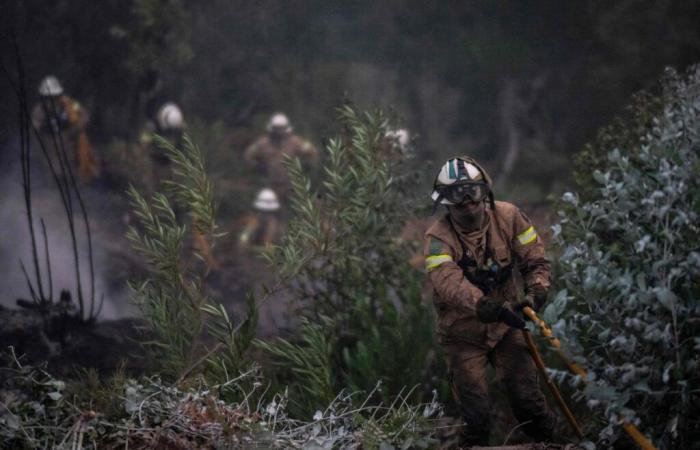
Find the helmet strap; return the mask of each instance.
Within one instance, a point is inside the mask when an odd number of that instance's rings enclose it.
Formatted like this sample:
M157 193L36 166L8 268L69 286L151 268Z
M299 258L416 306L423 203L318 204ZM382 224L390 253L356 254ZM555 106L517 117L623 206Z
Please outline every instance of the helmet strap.
M443 194L439 192L438 191L438 196L435 201L434 201L432 210L430 216L434 216L440 203L443 198Z

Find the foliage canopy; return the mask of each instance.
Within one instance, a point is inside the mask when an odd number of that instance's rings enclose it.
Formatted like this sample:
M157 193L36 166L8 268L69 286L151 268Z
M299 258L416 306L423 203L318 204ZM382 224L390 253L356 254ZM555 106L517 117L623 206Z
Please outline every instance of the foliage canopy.
M591 382L583 392L590 406L596 408L610 423L600 434L601 441L614 445L619 418L638 423L660 448L690 448L700 438L698 416L700 325L697 320L700 313L700 230L697 226L700 212L700 183L697 176L700 171L700 67L695 66L684 77L669 69L663 82L662 108L649 122L649 126L627 129L627 139L600 140L595 152L606 157L591 174L596 186L586 198L566 192L560 223L554 227L562 252L559 277L565 285L545 312L549 320L558 320L556 328L589 368ZM624 143L629 146L606 145Z

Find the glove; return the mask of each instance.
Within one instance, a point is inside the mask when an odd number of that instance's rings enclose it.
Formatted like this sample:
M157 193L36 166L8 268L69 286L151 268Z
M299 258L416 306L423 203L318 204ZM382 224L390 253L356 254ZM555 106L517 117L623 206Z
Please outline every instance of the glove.
M502 322L512 327L521 329L525 327L525 323L519 314L504 306L505 299L500 297L493 297L487 295L478 300L476 306L476 310L477 316L481 322L485 323Z
M484 323L491 323L499 321L500 310L502 309L505 302L504 298L486 295L478 300L476 304L476 313L479 320Z
M534 300L533 296L532 296L528 294L513 307L514 311L521 312L525 307L529 307L536 311L537 311L536 306L535 308Z
M534 288L530 289L529 288L527 293L523 299L515 305L514 310L520 312L526 307L530 307L537 313L547 300L547 291L541 288Z
M507 307L502 307L499 313L498 320L506 324L511 327L519 329L525 329L525 322L521 315L513 311Z

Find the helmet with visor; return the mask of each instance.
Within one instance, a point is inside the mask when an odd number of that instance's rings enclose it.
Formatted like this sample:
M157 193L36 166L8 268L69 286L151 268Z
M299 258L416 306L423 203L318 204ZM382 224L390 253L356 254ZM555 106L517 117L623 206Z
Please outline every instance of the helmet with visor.
M436 208L438 204L449 205L459 205L471 202L479 202L484 200L489 197L490 191L490 187L489 178L484 174L482 169L470 158L451 158L442 166L435 179L431 197Z
M465 203L476 202L481 202L487 197L489 190L485 182L463 181L451 185L446 186L436 187L436 191L442 196L441 204L461 205Z

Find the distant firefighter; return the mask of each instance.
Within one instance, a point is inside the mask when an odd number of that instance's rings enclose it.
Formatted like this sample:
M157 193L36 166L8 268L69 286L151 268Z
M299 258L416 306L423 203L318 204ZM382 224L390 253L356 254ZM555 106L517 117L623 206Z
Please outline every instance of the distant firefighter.
M294 134L293 129L286 115L282 113L273 114L268 122L266 135L262 136L246 149L244 156L245 161L261 175L266 182L277 191L280 196L285 197L290 188L286 169L283 165L284 156L299 157L304 164L314 167L318 164L318 151L310 142Z
M277 215L281 205L275 192L269 188L263 188L257 195L253 205L254 211L247 215L243 220L243 229L239 237L239 248L245 249L251 246L263 246L267 247L273 244L276 240L280 233L280 222Z
M184 116L179 106L173 102L166 102L160 106L152 117L151 116L143 129L139 138L140 142L145 145L152 145L154 133L160 135L175 144L179 142L185 127Z
M54 149L54 143L65 146L66 156L72 162L70 169L82 183L87 183L97 176L99 171L97 161L93 153L86 131L86 126L88 122L88 114L79 102L64 94L64 90L58 79L52 75L48 75L42 80L38 87L40 102L32 110L32 123L42 136L42 140L47 149ZM51 162L60 174L60 162L58 157L52 157Z
M384 156L391 160L403 160L411 154L411 137L409 131L403 127L399 129L388 129L385 133L383 142L380 145L380 150Z
M150 184L153 191L162 190L161 181L172 179L172 162L166 151L155 142L155 134L163 137L171 144L180 149L183 143L183 138L186 125L182 111L175 102L166 102L157 109L154 116L147 121L139 136L139 143L143 151L147 152L151 161L152 177ZM193 244L210 270L220 268L219 263L214 255L212 245L208 238L197 230L193 223L192 230ZM180 212L176 207L176 215Z
M181 146L185 126L184 117L182 112L178 105L172 102L167 102L160 106L157 110L154 117L151 117L146 123L139 136L139 143L143 151L147 152L151 161L152 171L152 185L156 187L164 180L170 178L171 166L171 161L164 149L160 148L155 142L154 137L156 134L161 136L177 147Z

